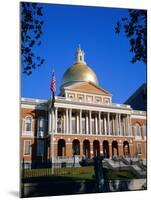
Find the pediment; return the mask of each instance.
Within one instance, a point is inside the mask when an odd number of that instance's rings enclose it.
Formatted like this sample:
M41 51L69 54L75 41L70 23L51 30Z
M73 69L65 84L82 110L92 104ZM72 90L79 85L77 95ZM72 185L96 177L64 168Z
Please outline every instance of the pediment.
M74 85L68 86L63 89L67 90L66 89L74 91L88 93L102 95L111 95L109 96L113 95L107 91L106 90L102 88L97 86L90 82L86 82L82 83L79 83Z

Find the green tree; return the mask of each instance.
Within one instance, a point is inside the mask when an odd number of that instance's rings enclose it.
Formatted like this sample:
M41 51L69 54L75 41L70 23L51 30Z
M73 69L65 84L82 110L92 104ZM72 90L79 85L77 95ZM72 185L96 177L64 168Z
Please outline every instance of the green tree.
M29 75L33 72L31 71L37 67L39 67L44 63L44 59L39 56L37 56L34 50L35 47L41 45L41 40L42 30L44 22L42 19L43 17L42 8L41 4L24 2L21 2L20 5L20 13L21 25L20 29L21 35L21 58L22 72L26 74L27 75Z
M137 61L141 61L145 63L146 65L147 61L147 11L145 10L140 10L130 9L128 10L129 14L129 17L124 17L119 21L117 23L115 28L115 32L119 34L122 29L123 28L126 35L129 40L130 46L130 52L132 52L134 56L132 58L131 63L136 63Z

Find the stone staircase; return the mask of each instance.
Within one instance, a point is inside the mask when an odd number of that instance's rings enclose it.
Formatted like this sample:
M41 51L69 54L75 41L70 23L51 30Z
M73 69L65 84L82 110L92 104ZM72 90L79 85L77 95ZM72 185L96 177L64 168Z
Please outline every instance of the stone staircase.
M146 170L146 165L145 167L146 162L145 161L143 162L138 161L140 160L133 158L135 159L127 158L122 158L120 159L115 160L111 159L104 159L103 163L103 167L108 169L117 170L129 170L139 178L146 178L147 175Z

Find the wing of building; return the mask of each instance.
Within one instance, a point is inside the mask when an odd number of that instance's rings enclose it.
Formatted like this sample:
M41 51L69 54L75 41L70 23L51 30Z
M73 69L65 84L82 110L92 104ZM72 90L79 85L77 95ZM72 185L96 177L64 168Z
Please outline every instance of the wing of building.
M136 110L140 110L145 111L147 110L147 85L148 84L144 83L126 100L125 104L127 104L131 105L132 108Z
M73 156L77 156L80 160L84 156L90 158L103 152L105 158L109 158L113 156L138 156L146 160L146 112L144 111L133 110L130 105L112 103L112 94L104 88L100 87L96 74L86 63L84 59L84 53L79 46L76 52L76 56L75 63L67 69L63 76L60 88L60 95L55 97L54 109L51 108L51 101L47 100L23 98L21 100L21 159L27 167L37 166L41 163L50 163L53 155L53 162L57 162L58 159L70 160Z

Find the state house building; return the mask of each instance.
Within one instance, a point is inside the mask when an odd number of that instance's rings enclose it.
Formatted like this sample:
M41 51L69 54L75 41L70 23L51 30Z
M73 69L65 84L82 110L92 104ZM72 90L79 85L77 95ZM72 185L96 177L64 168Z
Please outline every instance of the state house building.
M129 156L133 157L138 156L146 160L146 112L144 111L133 110L130 105L112 103L112 94L100 86L98 82L97 77L93 70L86 63L84 59L84 53L79 46L76 52L76 62L64 72L62 79L59 96L55 96L54 110L51 107L51 101L47 100L24 98L21 99L21 161L30 166L34 166L39 162L43 162L47 163L51 162L51 156L53 156L54 162L60 159L71 159L76 155L80 159L84 156L91 158L103 152L105 158L111 158L114 156ZM53 148L53 155L52 153L52 146Z

